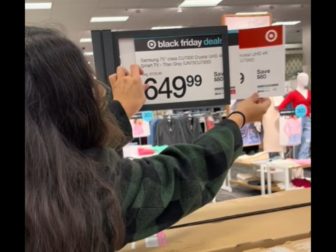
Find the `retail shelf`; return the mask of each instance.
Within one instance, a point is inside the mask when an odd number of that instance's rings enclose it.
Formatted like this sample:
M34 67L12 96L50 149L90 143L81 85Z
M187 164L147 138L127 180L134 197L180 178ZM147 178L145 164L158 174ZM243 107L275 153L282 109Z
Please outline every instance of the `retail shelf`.
M256 190L261 191L261 186L248 184L248 181L243 181L235 179L231 179L230 181L233 185L234 184L247 188ZM275 192L283 191L283 189L281 189L277 186L272 186L272 191ZM268 184L264 185L267 186L267 185Z

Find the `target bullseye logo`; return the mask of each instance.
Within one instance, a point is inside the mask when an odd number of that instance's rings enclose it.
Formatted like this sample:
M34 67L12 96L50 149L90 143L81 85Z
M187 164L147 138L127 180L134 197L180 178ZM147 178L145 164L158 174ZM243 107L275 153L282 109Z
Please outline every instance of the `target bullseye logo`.
M271 30L267 31L265 35L265 39L269 42L273 42L277 39L278 35L277 31L275 30Z
M155 49L157 45L156 41L152 40L149 40L147 43L147 47L150 49Z

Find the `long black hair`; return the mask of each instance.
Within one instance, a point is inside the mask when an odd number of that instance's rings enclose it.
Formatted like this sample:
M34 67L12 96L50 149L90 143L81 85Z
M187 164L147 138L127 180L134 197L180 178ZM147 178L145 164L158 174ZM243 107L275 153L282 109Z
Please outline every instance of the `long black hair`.
M115 186L107 183L99 174L99 164L84 154L86 150L93 148L116 147L125 139L112 115L108 112L105 98L100 96L91 70L79 48L61 34L53 30L34 27L26 27L25 32L25 225L26 251L32 252L75 251L109 251L120 248L123 244L124 236L124 226L119 199Z

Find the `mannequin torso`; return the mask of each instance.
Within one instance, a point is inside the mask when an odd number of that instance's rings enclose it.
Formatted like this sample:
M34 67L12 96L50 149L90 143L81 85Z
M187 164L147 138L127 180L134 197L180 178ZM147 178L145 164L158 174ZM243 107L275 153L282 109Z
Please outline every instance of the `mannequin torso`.
M286 108L289 104L293 105L294 109L299 105L305 105L307 109L307 116L310 116L311 102L311 94L310 90L307 89L309 81L309 76L305 73L299 73L297 78L296 89L288 94L278 108L279 110L280 111Z

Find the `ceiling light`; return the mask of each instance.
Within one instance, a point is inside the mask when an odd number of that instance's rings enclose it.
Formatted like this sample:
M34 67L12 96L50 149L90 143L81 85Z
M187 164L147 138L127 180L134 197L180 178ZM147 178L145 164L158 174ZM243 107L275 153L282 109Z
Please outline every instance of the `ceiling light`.
M84 52L84 56L93 56L93 52Z
M240 16L255 15L266 15L269 13L267 12L237 12L236 15Z
M178 13L182 13L183 12L182 8L178 8L177 11Z
M124 22L128 20L129 16L112 16L110 17L92 17L90 21L90 22L94 23L97 22Z
M166 29L178 29L184 27L182 26L155 26L157 27L152 27L151 30L155 30Z
M91 43L92 41L92 39L90 38L81 38L80 41L80 43Z
M38 2L40 3L34 2L36 3L25 3L25 9L28 10L34 10L51 9L52 7L52 3L50 2Z
M290 25L295 25L301 23L301 21L278 21L280 22L276 22L271 25L285 25L283 26Z
M223 0L205 0L186 0L180 4L179 7L208 7L217 6Z

